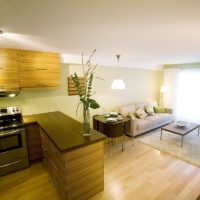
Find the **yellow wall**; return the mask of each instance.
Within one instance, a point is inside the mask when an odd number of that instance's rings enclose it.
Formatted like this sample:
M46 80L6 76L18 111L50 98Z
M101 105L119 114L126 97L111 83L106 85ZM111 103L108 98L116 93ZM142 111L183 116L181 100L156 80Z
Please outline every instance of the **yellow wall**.
M104 67L98 66L95 74L105 80L95 80L95 85L96 93L95 97L104 109L109 111L118 106L133 103L144 102L154 100L158 100L159 98L161 71L157 70L143 70L141 69L119 68L119 73L120 77L124 79L127 89L122 91L112 90L110 88L112 81L117 75L117 68L111 67ZM69 74L69 69L78 69L76 65L71 65L65 64L61 64L61 71L62 75L61 82L61 89L47 89L23 91L21 92L21 96L13 98L0 98L0 106L18 105L22 106L23 112L24 115L28 114L32 114L53 111L59 110L75 118L76 118L76 108L78 101L78 96L68 96L67 91L67 78ZM102 109L96 110L91 114L101 113L105 113L106 112Z

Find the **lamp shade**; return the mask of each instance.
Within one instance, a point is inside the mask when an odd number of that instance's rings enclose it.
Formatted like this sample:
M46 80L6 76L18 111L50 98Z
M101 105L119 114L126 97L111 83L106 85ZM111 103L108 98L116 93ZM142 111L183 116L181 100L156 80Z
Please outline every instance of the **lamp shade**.
M167 86L162 86L160 91L161 93L165 93L169 91L167 90L169 90Z
M120 90L126 89L126 86L123 80L121 79L114 79L111 86L111 89Z

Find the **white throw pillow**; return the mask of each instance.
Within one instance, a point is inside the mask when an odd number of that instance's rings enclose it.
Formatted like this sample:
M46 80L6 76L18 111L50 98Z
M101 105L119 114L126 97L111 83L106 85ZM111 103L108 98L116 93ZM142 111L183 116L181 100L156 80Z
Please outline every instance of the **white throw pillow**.
M143 108L138 108L140 109L136 110L136 116L141 119L143 119L147 117L147 113L145 112Z
M154 109L153 106L147 105L145 108L146 113L151 116L152 116L156 113L154 113Z

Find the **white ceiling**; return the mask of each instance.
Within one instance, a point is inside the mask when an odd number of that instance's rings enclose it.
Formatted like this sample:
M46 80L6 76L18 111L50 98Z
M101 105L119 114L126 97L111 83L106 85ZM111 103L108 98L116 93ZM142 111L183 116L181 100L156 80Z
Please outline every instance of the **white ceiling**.
M158 67L163 64L176 63L196 62L200 61L200 0L0 0L0 27L4 29L5 33L0 42L0 47L5 47L52 51L57 51L65 55L62 60L69 63L77 63L81 61L80 57L82 52L88 56L93 49L97 47L97 52L94 61L101 65L115 65L117 62L115 55L119 53L122 55L120 62L122 66L147 68Z

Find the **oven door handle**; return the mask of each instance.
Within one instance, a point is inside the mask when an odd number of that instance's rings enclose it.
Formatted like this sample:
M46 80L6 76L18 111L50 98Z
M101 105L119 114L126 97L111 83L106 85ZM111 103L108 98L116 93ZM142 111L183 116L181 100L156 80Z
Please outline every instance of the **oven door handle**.
M2 133L0 133L0 137L9 136L9 135L13 135L24 130L24 128L18 128L20 129L16 129L12 131L6 131Z
M24 159L22 159L15 161L4 165L0 165L0 168L8 167L12 165L16 164L22 161Z

